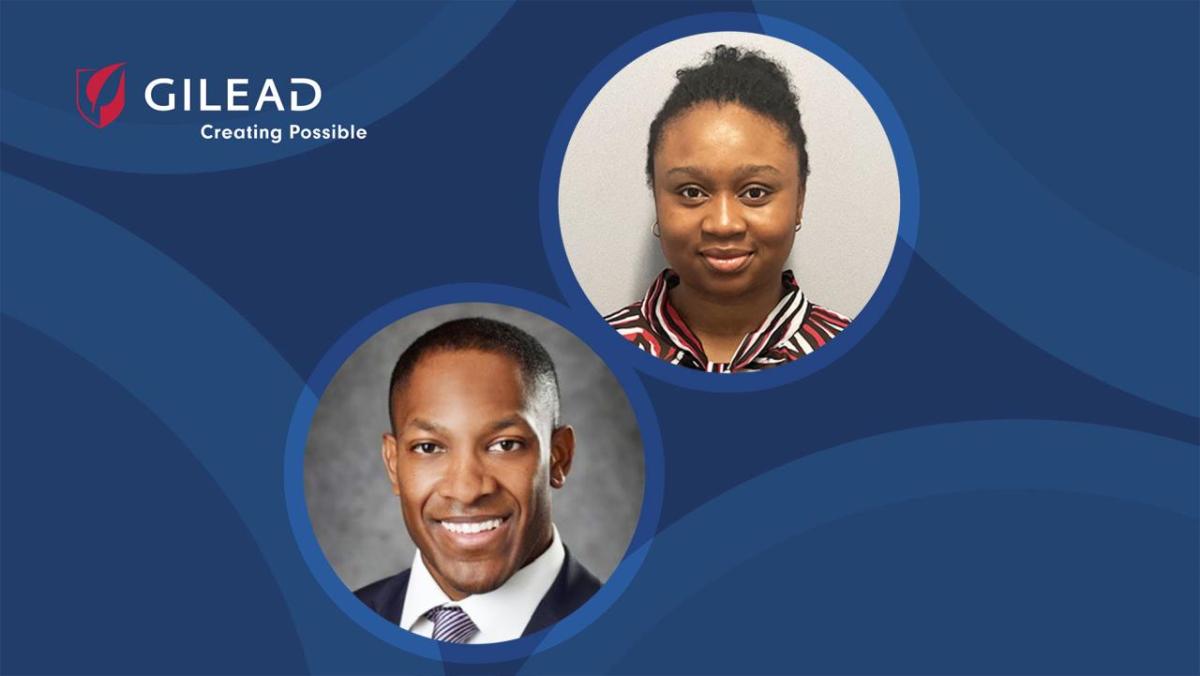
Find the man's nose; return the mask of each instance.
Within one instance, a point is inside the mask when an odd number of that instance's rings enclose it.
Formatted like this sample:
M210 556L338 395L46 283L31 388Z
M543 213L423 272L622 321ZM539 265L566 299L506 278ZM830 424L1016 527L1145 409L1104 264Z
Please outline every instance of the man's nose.
M496 483L488 469L486 463L479 453L469 450L451 450L448 466L441 483L441 494L463 505L472 504L482 497L496 491Z
M715 238L728 238L740 236L746 229L746 225L742 211L742 205L735 195L727 194L720 194L710 201L710 208L701 223L702 232Z

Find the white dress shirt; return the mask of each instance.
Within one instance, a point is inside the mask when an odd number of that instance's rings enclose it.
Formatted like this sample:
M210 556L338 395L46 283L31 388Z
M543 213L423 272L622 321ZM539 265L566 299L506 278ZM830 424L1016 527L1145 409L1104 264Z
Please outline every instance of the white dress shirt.
M460 607L480 630L467 643L476 644L509 641L520 637L540 602L553 584L565 560L565 550L555 526L552 542L545 552L515 573L500 587L487 593L472 595L456 602L451 600L435 581L424 563L419 550L415 552L399 627L428 638L432 636L433 624L425 615L431 609L448 604Z

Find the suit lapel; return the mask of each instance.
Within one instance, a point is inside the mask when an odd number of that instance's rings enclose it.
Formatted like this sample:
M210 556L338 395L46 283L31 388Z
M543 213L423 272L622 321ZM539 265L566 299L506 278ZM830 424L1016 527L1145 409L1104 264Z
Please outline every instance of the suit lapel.
M550 588L540 601L521 635L527 636L547 628L567 616L590 598L600 588L600 582L571 556L569 549L565 553L563 564ZM411 570L407 570L359 591L355 594L378 614L397 626L402 619Z
M398 625L402 617L404 604L411 570L406 570L392 578L384 591L378 597L378 606L375 611L392 623Z
M527 636L547 628L567 616L590 598L600 586L599 581L570 555L570 551L566 549L563 565L550 588L535 610L521 636Z

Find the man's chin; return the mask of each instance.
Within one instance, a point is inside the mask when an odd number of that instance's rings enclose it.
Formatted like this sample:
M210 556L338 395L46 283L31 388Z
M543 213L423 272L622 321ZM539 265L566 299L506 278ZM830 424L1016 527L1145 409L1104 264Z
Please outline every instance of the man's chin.
M490 565L481 568L480 563L468 564L463 563L446 566L439 569L442 584L447 584L463 595L473 595L491 592L503 585L510 576Z
M467 582L453 583L457 590L467 595L474 595L487 593L496 590L502 585L505 580L494 579L490 580L477 582L473 581Z

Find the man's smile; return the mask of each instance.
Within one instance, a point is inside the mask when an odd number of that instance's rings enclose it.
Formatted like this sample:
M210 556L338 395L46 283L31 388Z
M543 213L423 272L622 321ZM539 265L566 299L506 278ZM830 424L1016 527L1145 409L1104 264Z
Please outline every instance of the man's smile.
M506 535L509 529L510 516L489 516L489 517L434 519L438 526L435 530L437 538L454 549L465 550L476 550L490 547L500 542Z

